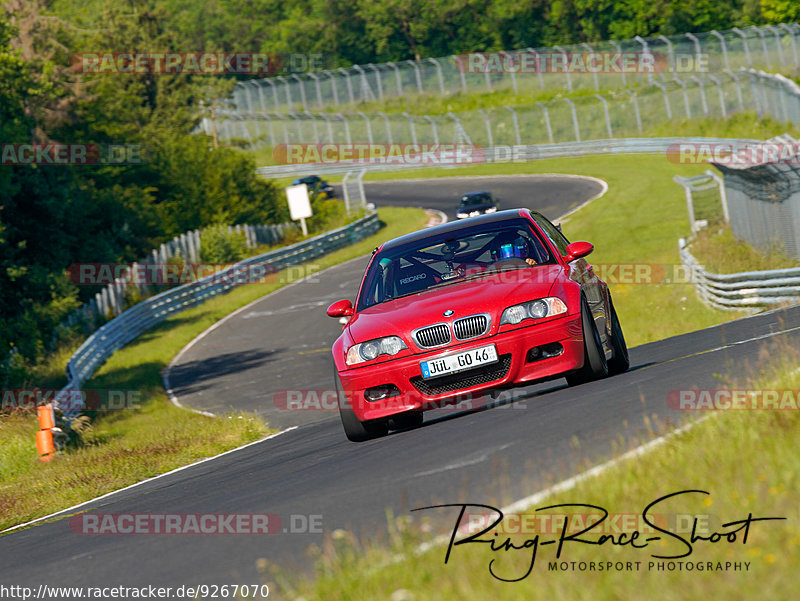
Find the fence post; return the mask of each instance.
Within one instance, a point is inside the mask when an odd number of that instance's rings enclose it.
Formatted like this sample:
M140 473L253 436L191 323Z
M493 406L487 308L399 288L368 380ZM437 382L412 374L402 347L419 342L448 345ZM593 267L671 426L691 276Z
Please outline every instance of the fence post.
M622 52L621 45L616 41L611 40L609 43L616 49L618 53L622 56ZM623 87L626 87L626 74L624 69L622 69L621 74ZM667 40L668 45L669 45L670 65L672 64L672 50L671 43ZM538 64L537 69L538 71Z
M483 115L488 141L488 145L490 148L494 146L492 132L490 123L489 118L487 112L483 109L478 109L478 112Z
M548 110L545 105L541 102L536 102L536 104L542 108L544 118L549 142L552 143L554 142L551 124ZM637 109L637 115L638 113L638 107Z
M415 72L417 87L419 94L424 92L421 79L421 75L420 71L419 66L415 61L411 60L407 60L406 63L410 64L413 68Z
M374 64L371 63L366 66L374 71L376 78L376 83L378 91L378 99L383 103L384 97L382 86L382 80L379 68Z
M382 117L384 120L387 133L388 143L392 145L392 135L390 123L388 118L386 114L382 112L377 112L376 114Z
M369 144L372 145L373 143L373 137L372 133L371 124L368 117L364 113L360 111L356 113L364 119L366 127L368 140Z
M798 52L795 39L794 33L794 29L786 24L785 23L778 25L788 32L790 37L790 43L792 50L794 61L794 65L800 64L800 60L798 58Z
M436 125L434 121L431 117L427 115L423 115L422 118L429 122L432 128L434 139L434 144L439 145L439 140L438 133Z
M708 76L710 80L714 82L717 86L722 116L723 118L727 118L727 114L725 100L721 82L716 76L709 74Z
M648 42L641 37L637 35L633 39L642 45L643 53L646 54L650 54ZM653 76L651 72L648 75L648 82L651 83L653 82Z
M540 66L541 68L540 60L538 52L532 48L527 48L527 52L533 54L534 57L539 84L541 89L544 89L543 75ZM623 71L623 85L625 76Z
M572 100L568 98L562 99L569 104L571 111L575 137L576 142L580 142L581 141L578 122L575 104L574 104Z
M749 47L747 41L747 35L742 30L737 27L733 27L732 31L739 35L742 39L743 44L745 51L746 59L748 68L752 68L752 62Z
M727 50L726 43L724 37L719 32L715 30L711 30L710 34L716 37L720 42L723 55L724 69L728 70L730 69Z
M404 116L408 119L410 131L412 136L412 143L417 146L417 138L414 124L413 119L408 112L404 112L400 114Z
M518 120L517 114L513 108L509 106L504 106L503 108L511 112L513 125L514 125L515 139L517 145L521 147L521 137Z
M672 113L668 96L668 93L665 87L661 83L657 82L652 83L661 90L663 94L665 105L667 116L668 119L672 119Z
M392 68L395 74L396 83L399 96L403 96L403 90L400 73L399 74L399 69L394 62L388 62L387 65Z
M350 78L350 74L343 68L336 69L344 76L348 93L348 98L349 96L350 103L355 103L353 90L352 83Z
M511 66L509 58L509 53L506 51L501 51L500 55L504 57L506 61L506 64L509 69L509 74L511 78L512 84L512 88L515 94L517 94L518 90L516 78L516 74L514 70Z
M755 29L760 38L765 61L766 63L767 70L771 70L771 63L766 43L765 35L762 29L754 26L751 28Z
M322 73L327 75L329 78L331 86L334 99L334 104L337 105L339 104L339 100L338 93L335 75L331 71L327 70L323 70Z
M467 90L465 74L463 64L462 58L457 55L451 55L450 59L451 58L456 65L456 69L459 73L460 77L461 91L466 94Z
M686 115L687 118L691 118L691 112L686 85L686 83L678 78L674 76L673 81L680 85L682 89Z
M599 94L595 94L595 97L599 99L603 106L604 115L607 127L607 131L609 138L613 138L612 127L611 128L610 117L608 107L606 99Z
M567 52L560 46L554 46L553 48L562 54L564 62L564 69L566 78L566 82L568 91L573 91L568 62L569 62Z
M441 66L439 62L434 58L429 58L425 60L432 62L431 63L435 66L437 73L438 80L440 91L440 95L443 96L445 95L445 90L443 76Z
M595 90L600 90L597 71L593 69L592 73L593 77L593 81ZM581 44L587 51L590 54L594 52L592 48L589 44L585 42Z
M740 110L744 111L744 106L742 93L741 88L741 83L738 77L732 71L728 70L724 72L726 72L733 80L736 88L738 104Z
M713 179L718 184L724 217L726 223L730 223L730 219L726 188L724 183L724 179L715 172L709 169L704 173Z
M348 144L352 144L352 140L351 135L348 119L341 113L337 113L333 115L340 118L344 122L346 138Z

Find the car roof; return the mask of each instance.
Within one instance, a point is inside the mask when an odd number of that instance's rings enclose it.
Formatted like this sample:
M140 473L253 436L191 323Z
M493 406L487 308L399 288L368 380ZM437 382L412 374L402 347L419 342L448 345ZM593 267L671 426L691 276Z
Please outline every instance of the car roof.
M382 251L392 249L406 244L415 242L446 233L468 230L478 225L497 222L498 223L515 219L535 212L528 209L509 209L506 210L473 217L468 220L451 221L441 225L435 226L404 235L386 242L378 249Z
M484 191L469 192L467 193L462 194L462 198L465 197L477 196L482 195L490 195L489 191L484 190Z

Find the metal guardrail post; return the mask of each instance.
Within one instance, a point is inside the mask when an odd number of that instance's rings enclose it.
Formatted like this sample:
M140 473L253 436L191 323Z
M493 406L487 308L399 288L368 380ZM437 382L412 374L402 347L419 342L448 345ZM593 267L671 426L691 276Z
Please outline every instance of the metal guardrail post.
M465 73L463 64L463 60L460 56L456 55L452 55L450 57L456 66L457 71L459 72L460 78L461 89L462 93L467 94L467 89Z
M379 67L376 65L371 63L366 66L374 71L376 79L376 84L378 91L378 97L380 102L384 102L384 96L382 84L382 80Z
M541 102L536 102L536 104L542 108L544 121L545 121L546 129L548 135L548 139L550 143L554 142L553 134L548 110L546 106ZM637 106L637 117L638 115L638 104ZM641 123L640 128L641 130Z
M673 81L678 84L682 89L683 96L686 115L687 118L691 118L691 111L690 104L687 91L686 83L682 80L674 76Z
M708 75L710 80L714 82L717 86L720 105L721 113L723 118L727 118L727 113L725 99L721 81L713 75Z
M417 87L417 90L420 94L424 92L421 78L421 74L419 66L416 61L410 60L404 61L414 69Z
M483 109L478 109L477 112L483 115L488 141L488 146L493 148L494 144L492 131L489 119L487 112Z
M724 37L719 32L715 30L711 30L710 34L717 38L720 42L721 47L723 56L724 69L728 70L730 69L727 50L727 46Z
M599 94L595 94L594 97L598 98L601 101L603 108L607 131L609 138L613 138L613 134L611 125L610 118L607 101L604 97Z
M401 78L398 66L393 62L386 63L389 67L393 69L395 76L397 88L397 95L404 96L402 83Z
M742 39L743 44L748 68L752 68L752 61L748 43L747 42L747 36L745 32L735 26L732 31L739 35Z
M440 92L441 96L445 96L445 91L444 82L441 65L435 58L428 58L424 60L431 62L436 68L439 87Z
M649 46L646 40L645 40L640 36L636 35L633 39L642 45L642 50L644 54L650 54ZM648 72L648 82L653 84L653 76L652 72Z
M386 114L382 112L375 113L380 116L384 119L387 135L388 143L392 145L392 135L390 123L388 118Z
M564 70L566 79L566 83L568 91L573 91L572 81L570 75L569 60L568 56L565 50L560 46L553 46L554 50L556 50L561 53L564 61Z
M406 117L409 123L409 126L412 137L412 143L416 146L418 142L416 132L414 124L413 119L408 112L403 112L402 115Z
M741 87L741 82L738 77L731 70L726 70L725 73L729 75L734 82L736 88L738 104L741 111L744 111L744 105Z
M796 66L800 64L800 60L798 57L798 51L794 34L794 29L783 23L778 26L788 32L790 39L790 43L794 60L794 65Z
M354 94L349 72L343 68L338 68L337 71L341 73L345 79L346 85L347 90L350 103L355 103Z
M517 146L521 146L521 137L518 119L516 111L512 107L508 106L502 107L507 110L511 113L512 117L512 121L514 128L515 138L515 142Z
M360 111L356 113L364 119L366 127L368 140L369 144L372 145L373 143L373 138L371 124L369 119L365 113Z
M564 98L563 100L568 103L570 107L573 125L576 143L581 141L580 134L575 104L572 100L568 98Z
M672 112L668 96L668 93L666 89L661 83L657 82L653 82L653 85L657 87L662 91L666 110L667 115L667 119L672 120Z
M541 68L541 61L538 53L535 49L531 48L527 48L527 53L533 54L535 62L538 81L539 81L540 89L544 89L544 83L543 76ZM625 76L623 72L623 86L624 84L624 78Z

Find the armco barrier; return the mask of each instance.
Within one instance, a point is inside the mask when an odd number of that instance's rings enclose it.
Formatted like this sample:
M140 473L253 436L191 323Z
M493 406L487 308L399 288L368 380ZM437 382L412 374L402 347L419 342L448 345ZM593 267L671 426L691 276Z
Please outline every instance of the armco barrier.
M707 304L720 309L734 310L786 303L796 303L800 294L800 268L745 272L729 274L718 274L709 272L702 267L694 256L689 252L687 241L681 237L679 241L679 251L682 264L689 269L691 278L701 299Z
M760 142L753 139L740 139L697 137L667 137L663 138L627 138L594 140L548 144L522 145L510 147L489 147L484 149L482 163L501 163L513 161L530 161L551 158L574 157L607 154L664 154L666 159L666 153L680 144L744 144ZM323 163L312 163L258 167L256 172L264 177L275 178L301 177L306 175L321 174L333 175L361 171L399 171L436 166L424 164L426 158L430 153L422 153L416 163L410 161L391 164L374 163L368 164L353 162ZM439 168L457 168L467 166L463 164L437 166ZM508 155L513 151L513 157Z
M316 258L353 243L376 232L380 225L375 211L351 224L293 245L246 259L220 272L161 293L141 302L109 321L91 335L70 358L66 370L69 383L55 398L55 407L67 414L75 413L83 409L75 403L81 396L69 392L79 390L82 384L116 351L154 325L164 320L170 315L190 308L212 297L226 292L239 285L233 276L240 269L257 266L269 266L271 270L278 270Z

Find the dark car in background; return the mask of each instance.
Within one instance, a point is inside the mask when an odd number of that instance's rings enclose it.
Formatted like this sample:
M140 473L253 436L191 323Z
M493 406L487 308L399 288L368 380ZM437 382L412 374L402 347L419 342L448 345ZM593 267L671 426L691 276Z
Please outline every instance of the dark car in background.
M318 176L314 175L296 179L291 183L294 185L306 184L309 192L309 196L313 197L319 194L323 195L326 198L331 198L335 196L335 192L333 186L329 184Z
M486 191L465 193L461 198L456 213L457 218L461 219L498 211L498 205L496 200L490 192Z

